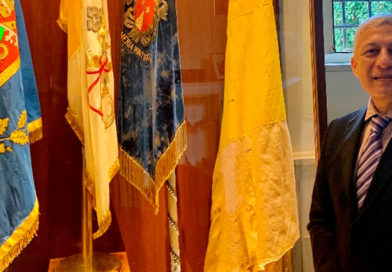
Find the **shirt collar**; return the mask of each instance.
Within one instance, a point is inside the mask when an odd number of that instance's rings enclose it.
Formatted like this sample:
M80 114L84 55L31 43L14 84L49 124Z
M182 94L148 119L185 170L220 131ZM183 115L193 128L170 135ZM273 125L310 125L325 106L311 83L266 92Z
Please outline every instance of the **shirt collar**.
M384 115L390 118L392 118L392 109L391 109L385 114L380 113L376 108L371 98L370 98L368 102L367 109L365 117L365 121L367 121L372 117L376 115L384 116L382 115Z

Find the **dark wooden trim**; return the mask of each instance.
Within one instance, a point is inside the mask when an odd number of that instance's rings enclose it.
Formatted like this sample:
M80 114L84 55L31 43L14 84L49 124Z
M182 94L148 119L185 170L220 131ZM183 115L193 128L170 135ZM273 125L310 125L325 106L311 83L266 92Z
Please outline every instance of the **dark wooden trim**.
M279 1L281 0L273 0L274 11L275 15L276 28L279 34L280 26L280 19L279 21L280 16L280 12Z
M310 3L311 29L311 47L313 88L314 116L315 138L315 147L316 159L318 162L321 147L321 143L326 132L327 128L327 111L326 88L325 76L324 49L323 22L323 17L322 0L311 0Z

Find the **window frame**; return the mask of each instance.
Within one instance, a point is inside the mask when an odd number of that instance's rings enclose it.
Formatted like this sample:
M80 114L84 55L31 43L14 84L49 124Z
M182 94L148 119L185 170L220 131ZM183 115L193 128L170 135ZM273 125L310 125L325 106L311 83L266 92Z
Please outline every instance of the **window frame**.
M327 72L330 71L351 71L351 66L350 62L351 62L352 53L346 52L348 53L336 53L334 49L334 37L333 14L333 0L325 1L323 5L323 14L324 22L323 26L324 40L325 64L325 68Z
M351 63L352 52L335 52L334 45L334 39L333 6L334 0L325 1L323 7L323 13L324 23L323 27L324 39L325 63L326 67L326 71L347 71L351 70L351 66L350 61ZM376 0L363 0L369 3L370 6L372 2L379 2ZM347 0L341 0L342 3Z

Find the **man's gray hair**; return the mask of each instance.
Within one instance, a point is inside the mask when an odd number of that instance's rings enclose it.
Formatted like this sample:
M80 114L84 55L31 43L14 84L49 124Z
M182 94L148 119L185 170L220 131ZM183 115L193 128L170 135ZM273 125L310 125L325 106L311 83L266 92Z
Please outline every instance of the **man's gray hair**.
M357 31L356 32L354 39L354 43L353 50L354 56L357 52L358 42L359 38L367 29L375 27L379 27L379 26L387 24L388 25L392 25L392 13L382 13L373 16L361 23Z

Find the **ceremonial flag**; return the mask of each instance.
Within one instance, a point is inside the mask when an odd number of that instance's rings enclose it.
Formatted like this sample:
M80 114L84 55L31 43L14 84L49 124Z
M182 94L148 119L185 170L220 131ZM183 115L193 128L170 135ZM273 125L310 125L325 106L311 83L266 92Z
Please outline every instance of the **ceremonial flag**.
M119 169L118 152L114 114L113 96L114 91L108 20L107 4L106 0L84 0L80 1L62 0L60 6L60 17L58 21L59 25L68 35L68 107L66 115L66 119L84 146L84 168L83 181L93 198L93 206L97 213L98 229L94 234L94 239L100 236L109 228L111 221L111 214L109 204L109 183Z
M205 272L256 271L263 270L267 264L279 260L286 252L292 248L299 236L296 195L291 146L286 120L279 59L279 53L273 6L272 0L229 0L225 74L224 103L219 149L214 169L212 193L211 223L207 253L205 263Z
M0 2L0 245L0 270L3 271L29 242L34 236L38 228L38 203L35 190L31 165L29 138L29 132L31 142L42 138L42 126L39 101L22 11L19 0L10 0Z
M135 186L147 199L153 206L157 213L159 204L159 190L174 170L181 156L186 148L186 131L182 90L175 0L125 0L124 21L121 36L122 41L121 56L118 113L118 135L120 147L121 176Z

